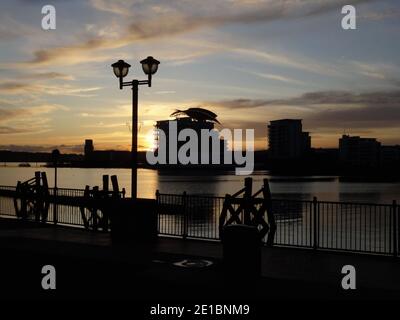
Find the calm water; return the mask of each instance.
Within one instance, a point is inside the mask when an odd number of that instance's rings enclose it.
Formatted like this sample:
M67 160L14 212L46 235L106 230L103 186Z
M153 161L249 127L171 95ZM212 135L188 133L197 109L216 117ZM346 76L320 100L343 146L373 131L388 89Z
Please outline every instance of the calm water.
M309 200L315 195L319 200L336 201L390 203L395 199L400 201L400 183L365 183L339 182L336 176L328 180L318 181L318 177L306 177L310 181L288 181L282 177L273 176L270 185L274 198L301 199ZM168 173L145 169L139 169L138 176L138 193L140 197L154 198L157 188L163 193L181 193L185 191L189 194L218 195L222 196L228 193L233 193L242 188L244 178L233 174L216 174L206 172L188 173ZM102 169L80 168L59 168L58 173L58 186L68 188L83 188L87 185L93 186L102 184L102 174L118 175L120 188L125 187L130 195L130 169ZM0 165L0 185L7 185L14 186L18 180L24 181L34 176L34 172L39 170L47 173L50 187L54 182L54 168L37 167L35 163L30 167L19 167L15 164L9 164L5 167ZM263 178L271 178L266 171L257 171L252 176L255 184L252 190L257 190L262 184Z

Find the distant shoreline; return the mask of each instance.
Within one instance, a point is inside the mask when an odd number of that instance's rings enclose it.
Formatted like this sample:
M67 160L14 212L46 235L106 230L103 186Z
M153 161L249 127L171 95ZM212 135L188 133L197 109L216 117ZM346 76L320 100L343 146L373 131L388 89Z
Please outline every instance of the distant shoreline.
M277 171L271 170L261 166L257 166L254 170L252 176L261 174L270 176L270 182L326 182L338 180L340 182L352 182L357 183L361 182L378 183L393 183L400 182L400 176L386 173L381 175L374 172L370 173L359 172L355 174L330 171L325 172L321 170L314 172L306 170L302 171L281 170ZM177 167L167 166L169 167L156 167L140 164L137 169L144 169L155 170L164 175L169 174L175 176L205 174L221 175L221 176L234 174L234 168L230 167L221 167L217 168L212 166L188 167L181 166ZM27 168L55 168L52 165L44 162L30 162L31 167L18 165L22 162L3 162L0 167L7 168L15 168L17 167L22 169ZM95 169L131 169L130 167L124 166L85 166L69 165L61 164L58 168ZM14 165L6 165L11 163Z

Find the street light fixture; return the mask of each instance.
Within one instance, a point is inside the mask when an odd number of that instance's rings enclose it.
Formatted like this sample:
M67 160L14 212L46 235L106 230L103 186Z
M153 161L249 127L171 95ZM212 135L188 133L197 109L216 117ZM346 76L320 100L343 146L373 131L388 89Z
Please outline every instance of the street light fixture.
M145 74L148 75L148 86L151 87L151 85L152 75L156 73L158 69L158 65L161 63L159 61L150 56L145 59L139 62L142 64L142 69Z
M118 60L116 63L112 64L114 75L119 78L120 85L120 89L122 89L123 85L123 78L126 77L129 71L129 68L132 66L122 60Z
M156 73L158 69L159 61L150 56L145 59L141 61L143 72L148 76L148 80L134 80L126 82L123 81L123 78L127 76L131 65L127 63L123 60L119 60L111 65L113 69L115 76L119 78L119 86L122 91L124 86L130 86L132 89L132 129L131 172L131 194L133 199L137 199L137 154L138 152L137 147L138 143L137 139L138 129L138 89L139 85L148 85L148 87L151 87L152 81L152 76Z

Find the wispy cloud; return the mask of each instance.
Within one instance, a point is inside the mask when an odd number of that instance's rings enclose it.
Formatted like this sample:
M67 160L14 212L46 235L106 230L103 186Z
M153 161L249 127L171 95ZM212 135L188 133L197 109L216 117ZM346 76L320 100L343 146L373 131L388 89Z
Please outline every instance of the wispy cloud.
M31 36L38 33L31 28L20 21L18 21L10 16L3 11L0 15L0 41L14 41L21 37L26 37Z
M26 128L18 128L7 126L0 126L0 135L7 134L7 135L12 134L25 133L30 132L30 130Z
M69 109L64 106L55 104L44 104L25 107L18 107L9 103L5 104L0 102L0 134L15 134L34 133L36 134L46 132L51 130L51 119L47 115L58 110L62 110L66 111Z
M303 57L295 56L291 56L286 54L278 53L267 52L253 49L237 48L232 50L239 54L249 56L258 60L264 62L274 65L282 66L296 69L312 73L327 75L342 76L341 72L334 66L322 63L318 63L317 61Z
M92 87L82 88L80 87L62 84L58 85L49 85L32 82L27 83L14 81L7 81L5 82L0 82L0 93L5 94L13 95L18 94L31 94L50 95L67 96L88 97L92 97L96 95L92 92L95 92L101 89L101 87Z
M94 111L89 109L83 110L81 112L77 113L77 116L85 118L123 118L127 117L129 118L131 114L131 108L133 108L129 105L118 105L111 108L113 109L107 108L99 108L95 113Z
M0 150L4 150L18 152L50 152L55 149L59 149L62 153L82 153L83 151L83 144L69 145L62 144L58 145L28 145L24 144L20 145L13 144L9 144L7 145L0 145ZM0 133L1 131L1 126L0 128Z
M368 20L375 21L380 21L390 19L395 19L400 17L400 11L396 8L392 8L382 11L377 11L379 12L374 11L370 11L365 13L358 16L358 19Z
M264 110L278 110L283 106L290 110L293 107L298 118L303 118L308 122L311 127L316 128L328 127L337 128L343 125L356 128L375 128L400 127L400 90L395 91L388 91L357 93L345 91L334 91L314 92L306 93L300 96L291 98L270 100L269 98L264 100L242 99L228 100L216 102L209 102L206 104L213 107L231 110L238 109L238 114L247 112L253 109L260 109L258 113L262 112L260 108L264 108Z
M118 48L141 41L170 37L200 29L214 27L226 24L243 23L265 23L285 19L297 19L325 13L347 4L346 0L326 1L307 1L303 0L269 1L216 1L206 0L200 7L196 1L180 1L176 0L168 1L153 0L144 2L91 0L93 7L99 10L118 14L127 21L131 21L124 31L112 37L98 34L78 43L47 49L42 49L34 52L34 58L22 65L35 66L46 65L52 63L74 64L89 61L102 61L111 57L105 53L94 56L89 53L94 50L98 51ZM353 0L353 4L368 2L373 0ZM291 61L281 61L281 63L291 64ZM272 59L267 54L263 58Z
M302 84L302 82L282 75L276 74L267 73L252 71L247 70L239 68L232 68L235 70L248 74L261 78L275 81L294 84Z
M40 114L46 114L52 112L56 110L69 110L65 106L52 104L46 104L35 106L23 108L19 108L15 106L11 105L6 105L0 104L0 121L3 122L10 119L22 116L29 117L34 116Z
M75 78L71 75L69 75L57 72L42 72L40 73L28 73L20 75L19 74L19 78L27 79L42 80L66 80L70 81L71 80L75 80Z
M391 85L396 87L400 87L400 78L398 75L400 71L400 67L392 64L363 62L359 61L349 61L348 63L352 68L356 72L361 75L374 79L383 81L383 82Z

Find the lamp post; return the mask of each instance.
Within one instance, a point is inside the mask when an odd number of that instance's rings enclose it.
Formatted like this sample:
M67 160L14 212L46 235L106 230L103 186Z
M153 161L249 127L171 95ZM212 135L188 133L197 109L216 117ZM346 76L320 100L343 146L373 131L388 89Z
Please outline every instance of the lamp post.
M138 89L139 85L148 85L150 88L152 84L152 76L157 72L160 62L152 57L150 56L140 62L144 73L148 76L148 80L135 80L124 82L123 79L128 73L131 66L123 60L119 60L115 63L111 65L114 73L117 78L119 78L119 86L122 91L124 86L130 86L132 89L132 137L131 160L131 194L133 199L137 199L137 157L138 149L137 151L138 141Z
M53 220L54 224L57 224L58 220L58 213L56 201L57 201L57 168L60 155L60 151L58 149L54 149L52 152L52 159L55 171L54 172L54 190L53 194L54 198L53 211Z

